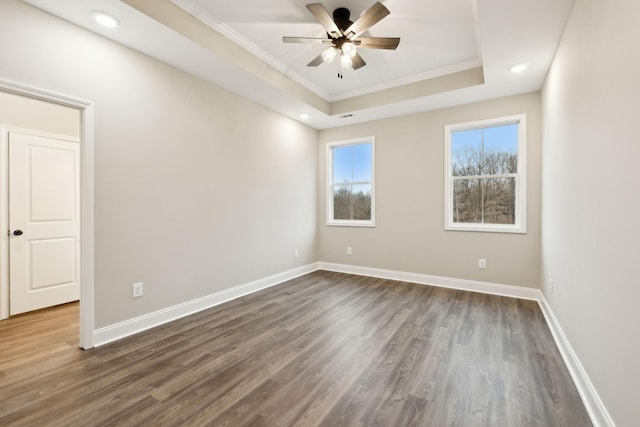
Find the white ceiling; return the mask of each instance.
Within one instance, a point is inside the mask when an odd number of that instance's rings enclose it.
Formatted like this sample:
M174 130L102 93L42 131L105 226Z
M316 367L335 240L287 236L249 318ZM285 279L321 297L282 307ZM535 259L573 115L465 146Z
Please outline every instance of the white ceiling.
M401 38L397 51L361 49L360 53L368 64L360 70L345 70L343 79L337 79L338 62L311 67L305 65L323 50L322 45L288 44L282 43L282 36L323 37L327 34L304 5L317 0L157 0L153 2L141 0L23 0L28 3L219 85L297 120L302 112L310 113L306 123L317 128L327 128L533 91L540 89L562 34L574 0L389 0L381 2L391 11L389 15L372 27L364 36ZM373 4L374 0L326 0L322 2L330 13L337 7L348 7L353 21ZM104 10L116 16L122 22L118 28L109 30L100 27L91 19L93 10ZM507 71L510 66L521 62L529 63L527 70L517 75ZM461 73L475 69L484 80L476 81ZM353 117L341 119L347 113Z
M245 47L261 54L265 59L326 99L332 101L371 92L373 88L384 88L424 79L425 73L430 76L446 74L454 67L459 70L471 68L481 64L479 44L477 34L475 1L465 0L430 0L424 1L388 0L383 3L392 12L371 28L363 37L401 37L401 43L396 51L364 49L360 50L361 55L369 65L356 71L346 70L342 79L337 78L338 61L316 67L306 67L307 63L321 53L327 46L302 44L284 44L281 36L326 37L326 32L305 6L310 0L273 0L266 2L259 0L241 0L230 2L215 0L172 0L173 3L198 16L217 30L232 38ZM327 0L322 3L330 14L337 8L345 6L352 12L351 20L355 21L361 13L373 5L373 0Z

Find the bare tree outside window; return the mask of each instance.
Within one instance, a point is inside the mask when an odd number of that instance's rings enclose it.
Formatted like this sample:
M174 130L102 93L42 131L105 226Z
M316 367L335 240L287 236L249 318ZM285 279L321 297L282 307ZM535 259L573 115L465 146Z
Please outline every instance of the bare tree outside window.
M456 131L455 126L449 130L447 143L448 157L448 206L449 224L476 225L516 226L519 222L519 213L520 182L522 175L520 169L521 159L518 158L522 144L521 135L522 118L518 120L511 119L506 123L502 123L498 120L477 126L459 126L463 128Z
M372 225L373 219L373 142L360 142L358 143L333 144L328 147L328 170L330 174L329 191L330 196L328 200L330 204L328 212L329 218L328 223L339 225Z

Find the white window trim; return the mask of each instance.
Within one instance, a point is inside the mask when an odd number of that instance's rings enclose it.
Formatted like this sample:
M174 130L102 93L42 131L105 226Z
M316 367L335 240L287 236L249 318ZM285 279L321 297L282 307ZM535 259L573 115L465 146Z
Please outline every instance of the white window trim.
M375 227L375 137L371 136L362 138L326 143L326 226L332 226L361 227ZM372 147L372 161L371 192L371 220L333 220L333 196L332 192L333 184L333 147L363 144L364 143L370 143Z
M444 129L444 206L445 230L516 233L526 233L526 114L510 116L451 125L446 125ZM453 178L451 174L451 136L453 132L511 124L518 123L518 174L505 174L504 176L515 176L516 182L515 224L494 224L460 223L453 223L453 201L451 195Z

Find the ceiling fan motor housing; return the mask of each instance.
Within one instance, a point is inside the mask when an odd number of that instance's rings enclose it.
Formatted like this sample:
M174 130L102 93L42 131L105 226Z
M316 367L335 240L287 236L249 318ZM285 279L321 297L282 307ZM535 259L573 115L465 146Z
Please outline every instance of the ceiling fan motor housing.
M343 32L354 23L350 20L350 10L341 7L334 10L333 15L333 19L337 27Z

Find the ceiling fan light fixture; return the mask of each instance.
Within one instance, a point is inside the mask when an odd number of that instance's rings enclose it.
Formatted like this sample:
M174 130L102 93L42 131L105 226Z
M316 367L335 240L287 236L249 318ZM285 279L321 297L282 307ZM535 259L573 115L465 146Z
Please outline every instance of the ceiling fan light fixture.
M345 54L351 58L355 57L356 52L356 48L354 44L350 42L346 42L344 43L343 43L341 48L344 54Z
M334 47L332 46L322 52L321 55L323 62L328 63L329 63L334 59L338 52L338 50Z
M344 53L343 53L340 58L342 68L349 69L353 67L352 58L348 55Z

